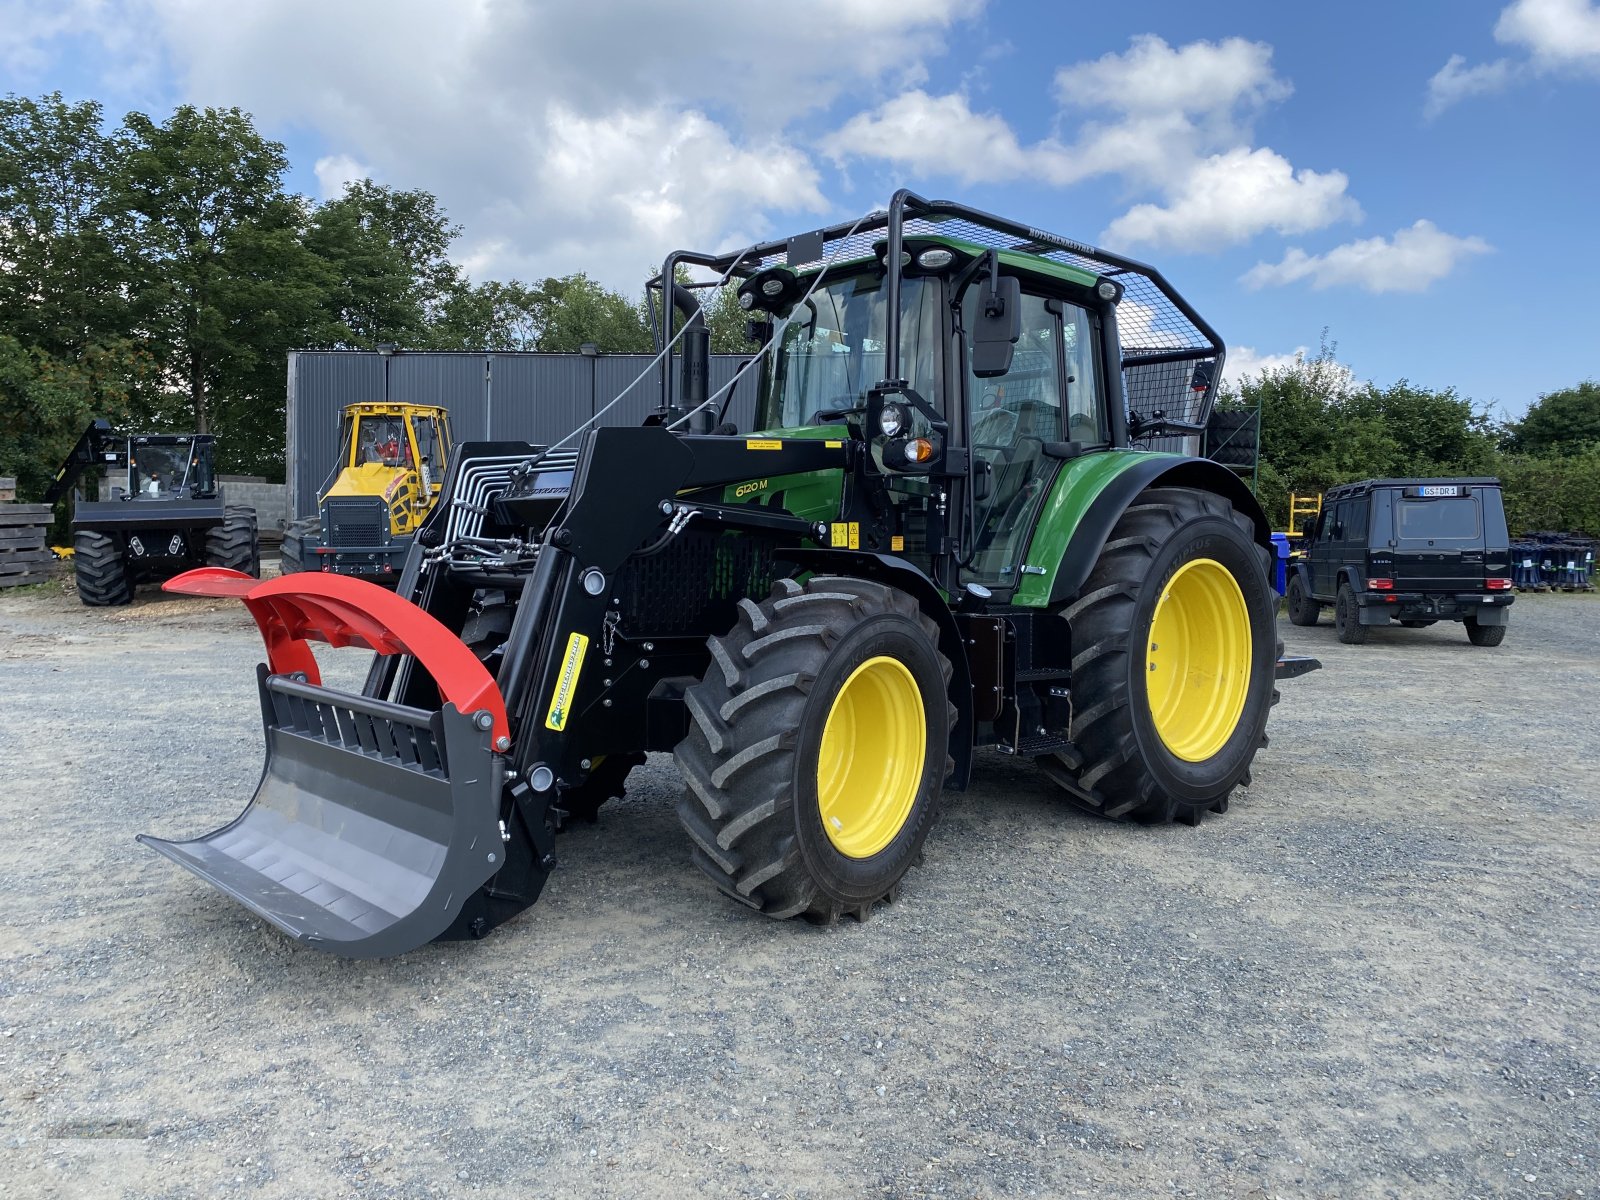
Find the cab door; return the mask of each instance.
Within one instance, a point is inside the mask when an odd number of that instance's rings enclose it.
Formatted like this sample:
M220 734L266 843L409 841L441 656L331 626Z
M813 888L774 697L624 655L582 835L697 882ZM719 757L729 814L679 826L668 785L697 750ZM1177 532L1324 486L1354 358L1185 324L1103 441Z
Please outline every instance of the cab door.
M970 373L971 345L966 345L969 445L974 461L973 533L965 568L968 577L988 585L1011 588L1019 584L1025 557L1041 504L1061 462L1045 453L1046 444L1074 439L1091 445L1106 440L1094 345L1098 329L1086 309L1055 298L1025 292L1022 297L1021 328L1010 367L1004 375L980 379ZM974 286L963 299L963 327L973 329L982 288Z
M431 415L413 415L410 420L416 447L417 470L421 483L421 492L417 499L418 506L425 509L439 493L447 469L450 450L448 427L435 416Z

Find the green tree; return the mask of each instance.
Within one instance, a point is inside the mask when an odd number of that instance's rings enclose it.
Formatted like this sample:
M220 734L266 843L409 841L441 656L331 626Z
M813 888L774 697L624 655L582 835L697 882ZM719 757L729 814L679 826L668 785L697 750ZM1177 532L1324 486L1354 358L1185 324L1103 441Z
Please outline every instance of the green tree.
M37 100L8 96L0 100L0 474L16 476L22 497L37 500L88 421L98 415L120 420L137 392L154 382L150 361L131 337L124 259L118 248L127 224L111 195L116 163L115 147L101 130L102 108L94 102L68 103L54 92Z
M1575 386L1540 395L1529 408L1524 418L1508 427L1507 448L1515 452L1537 455L1572 453L1600 443L1600 383L1588 380Z
M537 350L548 308L544 292L514 280L505 282L491 280L480 284L461 286L445 302L440 319L428 335L429 344L440 349L515 351Z
M410 347L437 346L436 332L447 340L472 324L461 305L470 298L464 273L448 257L449 246L460 232L433 195L423 190L400 190L365 180L350 184L341 196L318 207L311 219L305 245L325 263L330 276L328 344L369 348L384 341Z
M536 349L547 352L577 352L585 342L596 344L604 353L643 353L653 350L653 337L636 304L620 293L607 288L580 272L560 278L547 278L539 287L544 306Z
M1600 538L1600 443L1565 455L1509 455L1501 463L1498 471L1503 483L1508 525L1514 534L1548 530L1580 533Z
M93 101L69 104L56 92L37 100L8 96L0 100L0 329L27 345L56 355L71 355L127 333L126 274L116 245L124 223L109 191L116 158L111 141L101 132L102 108Z
M174 392L147 407L153 422L219 433L219 458L225 468L279 473L282 454L283 366L288 348L311 341L322 324L329 275L304 245L306 208L281 187L288 163L283 146L260 135L244 112L181 106L163 123L138 112L127 114L117 140L121 151L120 202L135 220L130 235L134 268L130 292L140 332Z

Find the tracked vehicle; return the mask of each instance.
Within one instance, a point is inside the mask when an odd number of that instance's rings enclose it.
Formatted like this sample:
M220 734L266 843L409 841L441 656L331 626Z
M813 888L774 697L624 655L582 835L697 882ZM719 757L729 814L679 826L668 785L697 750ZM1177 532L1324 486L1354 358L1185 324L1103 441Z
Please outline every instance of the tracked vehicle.
M966 787L979 746L1033 761L1067 801L1111 818L1192 823L1225 810L1264 741L1275 679L1316 665L1279 657L1267 521L1237 475L1214 462L1140 449L1142 441L1202 431L1222 362L1222 341L1154 269L972 208L899 192L887 212L731 255L673 253L656 283L661 343L681 370L662 372L660 409L640 428L586 428L564 445L463 443L393 592L335 574L309 573L263 582L201 569L167 585L191 593L240 596L264 632L268 661L257 670L268 753L257 795L234 823L193 841L143 840L295 937L349 957L395 955L437 938L480 936L534 902L556 860L556 831L618 793L645 751L672 751L685 786L677 810L693 861L727 897L771 917L860 918L897 894L937 815L942 791ZM702 267L736 288L763 354L756 428L732 429L724 396L707 396L707 330L692 288L674 284L680 264ZM360 695L321 686L309 641L378 651Z

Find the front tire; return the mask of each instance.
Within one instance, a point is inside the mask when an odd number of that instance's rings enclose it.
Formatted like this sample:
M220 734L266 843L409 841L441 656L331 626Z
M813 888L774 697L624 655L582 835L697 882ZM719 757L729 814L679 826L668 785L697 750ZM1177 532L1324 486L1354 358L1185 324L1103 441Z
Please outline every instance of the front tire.
M81 602L90 607L122 606L131 603L133 590L121 549L111 537L94 531L79 531L74 534L74 567L76 586Z
M1335 623L1338 640L1343 644L1358 645L1365 643L1369 628L1361 623L1359 608L1353 588L1348 582L1340 583L1336 596L1335 615Z
M227 568L260 578L259 544L256 513L251 507L227 506L224 511L224 522L208 530L205 539L205 557L207 565Z
M1081 762L1059 755L1037 760L1077 804L1110 818L1198 824L1206 811L1225 812L1234 786L1246 782L1276 695L1273 680L1281 645L1276 634L1276 596L1269 584L1270 551L1254 542L1255 523L1220 496L1187 488L1155 488L1142 493L1119 519L1079 597L1062 612L1071 629L1073 713L1069 734Z
M1323 606L1313 600L1306 590L1303 582L1298 574L1290 578L1286 590L1287 611L1291 622L1294 626L1308 627L1317 625Z
M905 592L865 579L818 576L804 584L780 579L765 602L741 601L735 629L709 642L713 662L702 682L686 692L691 730L674 754L687 786L676 812L694 844L693 861L730 897L776 919L800 916L830 924L845 912L864 920L878 900L893 900L903 875L920 857L950 765L947 745L956 714L946 692L952 668L938 648L938 627Z

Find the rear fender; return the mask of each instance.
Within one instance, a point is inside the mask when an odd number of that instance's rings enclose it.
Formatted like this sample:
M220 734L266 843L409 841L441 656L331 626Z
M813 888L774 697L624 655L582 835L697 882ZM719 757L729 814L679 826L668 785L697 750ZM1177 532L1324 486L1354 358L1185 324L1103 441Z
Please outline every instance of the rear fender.
M934 581L908 561L892 556L867 552L806 547L782 550L781 556L811 572L868 578L909 593L939 628L939 648L953 666L948 694L957 711L957 719L951 732L949 752L955 766L947 786L964 791L970 780L974 739L974 722L971 680L965 642L948 603Z
M1109 451L1069 462L1053 487L1029 550L1029 565L1042 568L1043 574L1029 573L1019 585L1014 603L1028 607L1056 607L1074 599L1085 583L1119 518L1143 491L1155 487L1179 487L1211 492L1223 497L1253 521L1255 542L1273 553L1270 524L1255 497L1234 472L1210 460L1134 451ZM1086 465L1073 472L1079 461Z

